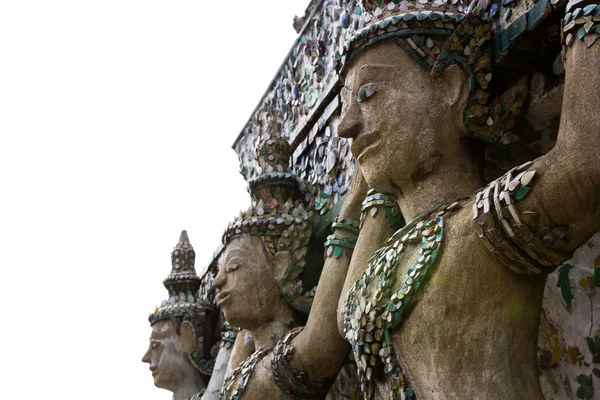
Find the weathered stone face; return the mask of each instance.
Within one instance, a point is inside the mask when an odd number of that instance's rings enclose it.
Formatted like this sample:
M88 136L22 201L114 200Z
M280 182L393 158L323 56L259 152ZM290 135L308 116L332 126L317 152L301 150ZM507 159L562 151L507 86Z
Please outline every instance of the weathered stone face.
M141 361L148 363L154 379L155 386L174 392L178 391L182 387L196 381L196 370L189 360L185 350L192 343L186 343L187 339L186 335L178 335L173 326L172 321L160 321L153 326L148 350Z
M462 111L465 107L469 92L465 73L457 66L448 66L440 77L433 79L429 70L422 67L392 40L384 41L369 47L356 54L345 71L345 86L342 90L343 114L338 128L340 136L354 139L351 149L359 164L370 187L381 192L393 192L391 185L401 185L421 169L430 169L439 157L456 148L460 136L466 132L462 122Z
M282 306L282 296L278 285L277 275L279 270L285 270L283 253L280 257L276 256L272 263L266 256L261 239L257 236L244 235L234 239L227 245L224 255L222 267L213 283L213 287L219 290L219 304L228 322L234 326L251 330L274 320L279 313Z

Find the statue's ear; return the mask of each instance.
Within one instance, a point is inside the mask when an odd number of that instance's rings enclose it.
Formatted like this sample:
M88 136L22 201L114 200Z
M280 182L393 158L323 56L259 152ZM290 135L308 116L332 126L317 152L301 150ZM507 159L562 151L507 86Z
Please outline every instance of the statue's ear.
M457 105L464 108L464 105L468 100L470 92L468 81L465 83L465 72L458 64L451 64L444 69L443 74L446 76L444 81L448 84L444 94L448 106L452 106Z
M463 111L467 104L470 94L469 84L465 80L465 72L462 67L461 67L456 64L451 64L445 68L442 74L444 83L443 88L439 92L443 97L441 101L457 118L455 122L460 129L466 133L466 128L464 124L464 120Z
M186 354L193 350L195 346L195 339L194 330L192 324L188 321L184 321L180 328L180 341L181 339L183 353Z
M273 261L274 274L277 282L281 282L290 268L292 263L291 254L289 251L283 250L285 251L278 251L274 256Z

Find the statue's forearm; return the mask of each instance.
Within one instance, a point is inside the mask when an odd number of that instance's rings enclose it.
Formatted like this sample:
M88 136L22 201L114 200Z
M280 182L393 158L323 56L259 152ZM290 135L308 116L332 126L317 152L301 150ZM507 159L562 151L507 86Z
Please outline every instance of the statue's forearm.
M378 249L393 232L384 215L373 217L369 214L365 220L356 244L354 251L345 250L338 259L335 255L327 257L323 269L309 318L306 327L293 341L296 352L292 362L293 369L307 372L313 381L317 381L335 376L341 368L348 357L349 345L338 329L338 304L344 303L340 296L345 285L351 279L350 285L355 281L351 278L360 275L374 251ZM337 229L333 231L337 237L349 240L352 238L345 229ZM354 271L350 277L349 269Z
M219 393L226 375L228 362L231 355L231 349L229 349L222 347L219 351L211 377L209 383L203 396L202 395L202 400L219 400Z
M600 228L600 167L598 163L600 152L600 113L598 109L600 93L600 41L588 48L584 41L576 39L567 50L567 63L561 121L556 147L545 156L539 159L531 166L529 170L536 170L539 176L535 188L529 196L523 200L521 210L533 210L539 213L539 228L563 225L568 228L567 235L568 241L562 249L572 251L583 243Z
M373 215L370 210L365 213L364 219L359 237L356 244L352 258L339 299L337 318L338 331L343 337L343 314L342 312L347 295L354 283L361 277L367 266L369 260L377 250L383 246L388 238L394 233L398 226L390 226L389 221L385 214L385 207L378 207L378 211Z
M348 356L349 346L348 342L339 335L337 325L337 305L347 272L352 254L351 250L345 248L339 258L333 255L326 258L315 297L305 329L294 339L293 344L296 349L296 354L291 364L295 370L306 371L312 380L317 381L331 377L336 375L343 365ZM337 237L351 239L348 235L342 236L338 233Z
M600 41L597 41L589 47L586 44L588 34L577 40L581 25L575 25L573 30L565 34L566 63L565 81L559 135L557 141L557 147L558 151L562 146L575 148L583 156L591 155L597 157L599 152L600 138L599 132L600 124L600 115L598 109L600 94ZM582 8L588 1L572 8L571 13L577 8ZM596 22L594 27L598 29L600 22ZM594 22L599 16L593 15ZM592 18L592 14L584 18ZM590 34L595 34L593 29Z
M341 242L341 246L332 245L327 253L315 297L306 327L293 341L294 346L298 346L292 364L295 370L306 371L314 382L335 376L343 365L348 356L349 344L339 333L337 323L337 306L347 274L351 259L356 252ZM340 215L332 225L334 235L332 239L350 243L356 242L358 223L361 213L361 205L368 188L359 168L357 169L351 187L340 211Z

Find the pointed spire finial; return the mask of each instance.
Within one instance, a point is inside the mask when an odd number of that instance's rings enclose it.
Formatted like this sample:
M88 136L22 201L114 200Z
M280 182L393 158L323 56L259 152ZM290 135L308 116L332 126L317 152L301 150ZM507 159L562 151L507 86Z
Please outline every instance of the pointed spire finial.
M190 243L188 235L186 230L182 230L177 247L183 247L190 246Z

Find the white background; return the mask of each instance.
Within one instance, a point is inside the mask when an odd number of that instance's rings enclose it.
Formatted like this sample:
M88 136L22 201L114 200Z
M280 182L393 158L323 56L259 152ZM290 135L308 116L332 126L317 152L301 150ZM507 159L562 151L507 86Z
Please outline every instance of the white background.
M185 228L196 250L199 273L206 266L227 223L250 202L232 145L297 36L292 26L293 15L302 15L309 0L210 1L98 0L2 0L0 4L0 302L0 399L58 398L63 399L170 399L171 393L154 388L150 371L140 360L147 346L150 329L147 316L167 295L161 281L170 271L170 252Z

